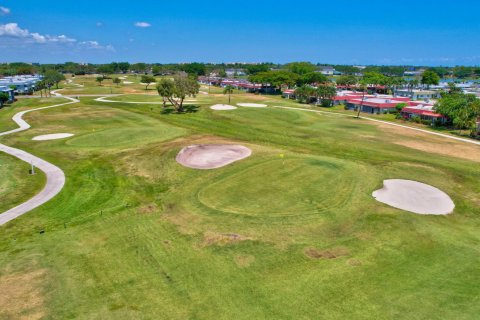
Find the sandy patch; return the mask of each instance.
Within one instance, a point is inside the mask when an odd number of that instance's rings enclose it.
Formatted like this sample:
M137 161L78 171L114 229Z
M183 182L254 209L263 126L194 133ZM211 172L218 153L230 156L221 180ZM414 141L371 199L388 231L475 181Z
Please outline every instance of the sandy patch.
M74 136L74 134L68 133L58 133L56 134L50 134L37 136L33 138L32 139L32 140L37 141L43 141L61 139L66 138Z
M341 257L348 256L350 255L350 251L346 248L342 247L339 247L335 248L329 249L321 251L315 248L307 248L304 250L304 254L310 258L315 259L335 259Z
M422 151L443 155L450 156L458 158L480 162L480 147L459 142L451 142L449 143L444 140L438 143L422 141L415 141L399 141L395 142L396 144Z
M208 246L216 245L218 246L222 246L234 244L244 241L253 240L252 238L243 236L238 234L220 234L213 232L208 231L204 233L202 244L203 247Z
M255 257L251 255L238 255L234 257L234 261L236 265L240 268L246 268L250 266L255 260Z
M243 107L261 108L264 108L268 106L264 104L248 103L239 103L236 105Z
M132 84L135 82L127 81L123 81L123 84Z
M378 201L399 209L419 214L432 215L446 215L452 213L455 207L454 203L448 195L442 191L432 186L419 182L408 180L393 179L391 180L385 180L383 188L373 192L373 196Z
M210 109L217 110L232 110L237 109L237 107L229 105L223 104L217 104L212 106L211 105Z
M4 275L0 277L0 319L44 319L44 296L40 289L42 281L44 281L46 270L37 270L30 272L25 272L8 275Z
M250 149L240 145L207 145L194 145L183 148L176 157L176 161L184 166L195 169L213 169L222 167L245 158L249 157L252 153Z

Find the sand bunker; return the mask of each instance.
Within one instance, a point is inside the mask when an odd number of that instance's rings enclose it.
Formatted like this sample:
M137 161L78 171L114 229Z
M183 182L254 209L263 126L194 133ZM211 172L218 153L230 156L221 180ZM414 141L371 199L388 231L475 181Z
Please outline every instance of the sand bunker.
M250 149L240 145L194 145L183 148L176 157L176 161L184 166L195 169L213 169L222 167L242 159L249 157L252 154Z
M135 82L127 81L123 81L123 84L132 84Z
M432 215L446 215L454 211L455 205L449 196L441 190L429 185L414 181L406 180L393 179L391 180L385 180L383 188L373 192L373 196L378 201L399 209L419 214Z
M229 105L223 104L217 104L210 107L210 108L214 110L232 110L237 109L237 107Z
M248 103L239 103L236 105L243 107L261 108L264 108L268 106L264 104Z
M74 134L68 133L56 133L58 134L54 134L42 135L34 137L32 140L39 141L53 140L66 138L74 136Z

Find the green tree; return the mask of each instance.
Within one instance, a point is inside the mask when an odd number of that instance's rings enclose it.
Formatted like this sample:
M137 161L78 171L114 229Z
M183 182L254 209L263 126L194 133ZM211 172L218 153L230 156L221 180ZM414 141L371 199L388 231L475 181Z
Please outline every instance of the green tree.
M131 65L130 66L130 70L131 70L137 73L145 73L147 69L147 65L144 63L136 63Z
M427 70L423 73L421 81L422 84L427 86L428 89L431 85L438 85L440 80L440 77L435 71L431 70Z
M5 92L0 92L0 108L3 107L4 103L6 103L9 99L9 94Z
M234 87L230 85L228 85L224 88L223 93L224 94L228 94L228 102L230 105L231 101L231 94L233 93L234 89Z
M251 76L249 76L249 80L254 83L257 83L265 85L270 85L274 87L278 90L281 90L283 85L284 86L290 87L296 84L299 78L297 74L287 71L281 70L277 70L275 71L271 71L261 72Z
M316 66L309 62L294 62L290 63L285 66L287 70L293 73L300 75L304 75L308 73L314 72L317 68Z
M460 131L464 129L470 130L470 134L474 136L477 130L477 120L480 116L480 101L475 95L456 92L450 93L445 91L435 105L435 111L447 117L455 127Z
M295 96L298 101L302 103L309 103L312 97L316 96L316 91L314 87L307 85L303 85L295 89Z
M261 63L263 64L256 64L246 65L245 68L246 69L248 74L250 75L254 75L261 72L266 72L270 70L271 64L265 63Z
M156 89L157 87L158 94L162 97L163 101L163 108L166 108L166 104L170 97L173 97L175 88L175 84L173 80L165 78L162 78L158 83Z
M115 85L116 83L117 88L121 82L121 80L117 77L115 77L112 81Z
M355 86L358 82L358 78L354 75L340 75L336 80L337 85L342 86Z
M194 97L198 94L200 86L197 80L192 78L178 75L171 79L163 79L157 86L157 90L160 96L170 102L176 111L180 113L184 112L184 108L183 103L186 97Z
M152 66L152 74L155 75L159 75L161 71L161 67L159 65L156 65Z
M102 65L97 68L97 72L101 74L104 79L108 78L110 74L112 74L115 72L114 67L112 64L104 64L106 65Z
M105 78L103 76L100 76L96 77L96 82L98 82L101 87L102 83L103 82Z
M156 83L156 78L154 76L148 75L142 75L140 82L144 84L145 86L145 90L148 90L148 88L151 84Z
M57 71L50 69L51 70L47 70L44 75L44 80L48 83L53 84L51 85L55 84L55 85L58 90L58 86L60 82L65 80L65 76Z
M336 89L334 86L325 84L323 85L319 85L315 92L317 99L321 104L321 105L325 107L329 107L332 106L332 102L336 95Z
M193 63L185 64L181 66L181 70L191 75L202 76L206 74L206 68L205 64L201 63L194 63L196 62Z
M328 83L329 81L327 77L319 72L309 72L299 77L296 84L300 86L306 84L310 84L314 85L315 84L319 84Z
M360 119L360 113L362 109L364 104L365 98L368 88L369 83L369 79L367 78L366 80L365 78L359 81L359 86L363 94L362 95L361 103L359 107L358 106L357 114L356 118Z

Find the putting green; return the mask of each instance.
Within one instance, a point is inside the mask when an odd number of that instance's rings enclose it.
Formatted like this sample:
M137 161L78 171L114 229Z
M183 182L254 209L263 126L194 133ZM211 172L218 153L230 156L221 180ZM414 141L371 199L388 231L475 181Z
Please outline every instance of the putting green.
M167 125L158 125L154 127L144 128L137 127L123 128L115 128L94 132L77 137L68 141L67 144L72 146L85 147L115 147L134 146L139 143L143 144L147 142L164 141L178 137L185 133L184 129L169 126Z
M335 159L325 158L295 158L282 160L277 159L264 162L223 178L209 185L199 192L199 200L205 205L216 210L228 213L256 216L291 216L313 214L319 214L332 208L340 208L349 202L350 196L355 190L358 179L355 175L355 165Z

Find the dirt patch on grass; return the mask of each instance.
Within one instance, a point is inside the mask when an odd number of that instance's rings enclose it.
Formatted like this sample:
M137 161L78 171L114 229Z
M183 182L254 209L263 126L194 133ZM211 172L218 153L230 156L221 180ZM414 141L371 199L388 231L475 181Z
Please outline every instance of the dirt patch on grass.
M46 270L41 269L36 271L6 275L0 276L0 319L40 319L44 318L44 298L40 289L40 285L46 274Z
M304 250L304 254L308 257L314 259L328 259L326 260L335 259L341 257L348 256L350 255L350 251L346 248L342 247L338 247L334 248L325 250L319 250L315 248L307 248Z
M246 268L250 266L255 260L255 257L252 255L238 255L234 257L234 261L236 265L240 268Z
M156 204L152 203L148 204L147 204L138 208L138 211L137 209L138 214L142 214L142 215L146 214L150 214L158 211L158 207Z
M221 234L213 232L205 232L203 237L202 244L203 247L216 245L217 246L223 246L238 243L244 241L253 240L252 238L243 236L238 234L231 233L227 233Z
M397 141L396 144L400 145L414 149L431 153L450 156L469 160L473 161L480 162L480 147L473 145L468 145L465 143L450 143L449 145L445 143L437 143L421 141Z
M358 266L362 266L362 262L360 260L356 259L349 259L347 262L348 265L356 267Z

